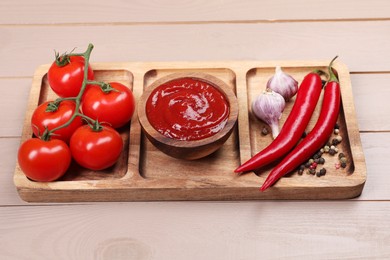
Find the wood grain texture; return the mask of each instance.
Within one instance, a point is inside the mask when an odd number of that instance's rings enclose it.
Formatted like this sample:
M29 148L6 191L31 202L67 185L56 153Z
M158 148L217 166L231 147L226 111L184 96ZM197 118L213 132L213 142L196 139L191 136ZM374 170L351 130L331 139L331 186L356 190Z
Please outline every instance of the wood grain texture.
M23 122L25 114L26 106L28 99L29 92L31 88L31 79L19 79L16 78L12 79L1 79L0 82L1 89L0 102L0 120L1 124L0 131L0 137L20 136L22 130L22 126L19 122Z
M389 167L390 135L387 97L390 67L389 58L389 0L321 0L317 1L293 0L206 1L147 1L95 0L93 4L83 1L51 2L42 0L32 1L22 0L18 1L2 0L0 4L0 52L2 59L0 74L0 85L7 95L0 95L1 117L3 125L0 131L0 259L233 259L389 259L390 229L388 218L390 211ZM385 72L381 74L355 74L351 76L361 140L368 170L367 181L362 195L354 201L318 202L300 201L222 202L99 203L63 205L49 204L39 206L21 201L12 182L12 173L14 169L27 97L33 73L38 64L49 63L53 58L53 49L63 52L75 48L82 49L90 42L95 43L93 62L143 61L290 60L328 59L338 54L353 72ZM239 75L236 79L239 85L246 80ZM142 78L134 77L136 84L143 84ZM4 90L11 83L15 92ZM137 157L130 157L129 163L136 161Z
M95 0L92 4L86 0L80 1L72 0L51 5L43 0L34 1L34 5L27 1L19 1L3 0L0 4L0 23L24 25L33 24L114 23L144 23L151 22L155 23L178 22L207 22L226 21L230 22L245 21L306 20L347 19L367 19L390 18L390 6L387 0L374 0L368 2L364 0L351 0L347 1L327 0L312 1L298 0L289 1L283 0L265 0L261 1L251 0L243 2L237 0L217 1L198 0L194 1L167 0L159 1L126 1L114 0L109 2L101 0Z
M361 134L364 152L366 159L371 162L367 164L367 170L368 172L365 190L362 199L370 198L372 200L382 200L382 198L386 198L386 200L390 200L390 196L383 194L388 192L385 190L389 190L389 182L388 171L389 167L388 158L390 147L390 132L377 134L371 133Z
M134 203L62 206L0 207L1 222L0 255L2 259L164 259L255 259L262 257L269 259L388 259L390 255L390 225L388 219L390 212L390 202L290 202L204 203L178 202L164 203Z
M390 73L386 74L355 74L351 76L353 92L359 126L362 131L390 131L390 107L388 104L388 99L390 96L390 91L389 87L385 87L390 81Z
M17 153L20 143L20 138L0 138L0 191L0 205L20 205L25 203L19 197L16 189L12 179L12 173L15 167L17 159Z
M209 24L175 25L115 26L108 25L100 26L66 26L54 27L50 26L28 27L0 27L0 34L2 38L0 45L0 52L5 65L0 72L0 77L9 77L32 76L37 65L49 63L54 57L54 50L61 52L70 51L75 47L82 52L89 43L96 45L90 60L94 62L173 61L212 61L235 60L328 60L337 55L346 63L351 71L390 71L388 56L383 53L390 53L390 21L370 22L289 23L267 24ZM25 44L25 38L29 38L29 45ZM361 34L364 30L364 42ZM69 35L78 35L70 38Z

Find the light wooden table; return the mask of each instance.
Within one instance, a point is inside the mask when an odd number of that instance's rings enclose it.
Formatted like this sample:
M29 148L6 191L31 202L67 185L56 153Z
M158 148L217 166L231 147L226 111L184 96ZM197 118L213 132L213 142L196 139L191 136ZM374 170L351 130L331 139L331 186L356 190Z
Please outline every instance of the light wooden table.
M390 178L389 174L390 126L390 2L385 0L338 1L334 0L308 1L303 0L223 1L124 1L117 0L71 1L50 4L46 1L14 1L2 0L0 4L0 83L2 91L0 97L0 172L0 259L328 259L390 259ZM51 62L55 50L71 50L74 46L83 51L90 41L95 45L92 62L147 61L267 60L308 60L329 59L337 55L350 69L355 103L362 142L367 164L367 181L361 197L351 200L327 201L248 201L226 202L163 202L31 204L23 202L18 195L12 180L28 96L34 70L38 65Z

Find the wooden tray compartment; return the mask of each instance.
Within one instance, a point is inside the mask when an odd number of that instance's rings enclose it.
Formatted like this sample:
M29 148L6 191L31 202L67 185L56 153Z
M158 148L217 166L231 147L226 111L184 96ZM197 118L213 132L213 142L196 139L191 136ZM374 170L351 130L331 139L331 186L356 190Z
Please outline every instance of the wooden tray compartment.
M130 124L126 125L118 130L124 142L124 149L117 163L113 166L107 169L100 171L94 171L85 169L73 161L67 173L60 179L57 181L68 181L91 180L109 180L122 178L127 173L128 149L130 129ZM97 70L94 74L96 80L105 82L114 81L121 83L132 89L133 85L133 75L128 70ZM58 97L51 89L48 83L46 73L42 79L40 89L37 106L48 100L54 100ZM34 109L29 109L28 113L32 113ZM27 117L31 118L31 116L27 114Z
M141 177L155 179L191 179L203 177L210 179L217 176L225 177L231 174L231 170L239 164L239 151L237 135L237 129L235 129L231 136L219 150L211 155L201 159L193 161L189 161L176 159L167 155L163 154L156 148L142 135L140 158L140 165L139 169ZM192 69L191 72L203 72L214 76L224 81L235 91L236 87L234 72L228 69ZM144 89L151 85L155 81L167 75L187 71L180 69L161 69L157 70L152 70L147 72L144 77ZM165 166L170 164L170 168ZM206 171L198 169L208 169Z
M318 167L325 167L327 170L327 174L321 179L331 179L337 176L345 176L353 173L354 169L354 159L351 153L345 116L342 99L341 108L337 122L339 126L339 135L343 138L341 143L337 145L340 153L344 153L348 161L347 168L335 170L335 164L339 162L337 154L333 156L325 153L323 156L326 161L325 165L318 165ZM256 96L264 90L268 80L275 72L273 68L253 68L247 74L247 82L248 104L251 104ZM266 125L266 124L256 118L249 107L248 111L251 154L252 156L264 148L273 141L271 135L263 136L259 132L265 127L270 130ZM326 71L327 67L302 67L298 68L292 67L287 67L282 70L294 77L298 82L302 82L303 78L310 72L319 69ZM305 132L309 133L314 126L316 122L320 112L323 97L322 92L320 98L313 115ZM280 128L284 123L291 110L295 100L295 95L287 104L280 120ZM297 172L284 176L287 177L301 178L305 182L309 180L317 181L314 175L303 174L302 176L298 176ZM256 173L260 176L267 176L274 165L271 165L262 169ZM333 134L330 138L330 140L338 135Z
M294 173L281 179L276 185L265 192L260 192L259 188L267 176L269 168L258 172L239 175L233 173L234 169L268 144L272 140L270 135L264 137L259 134L264 124L252 116L250 109L251 100L264 89L267 80L273 74L275 66L279 65L300 82L305 74L315 69L324 69L329 61L274 61L266 62L244 61L231 62L192 62L138 63L134 62L122 63L100 63L92 64L97 80L106 81L119 81L132 89L136 99L140 97L144 89L156 80L171 73L187 71L197 71L210 74L226 82L236 92L239 102L239 117L236 129L221 149L209 156L195 161L184 161L167 156L155 148L142 133L136 113L129 125L120 129L125 144L122 156L116 165L104 171L88 171L74 164L65 176L58 181L47 183L34 182L25 177L17 163L14 175L14 181L20 196L23 200L31 202L115 201L184 200L235 200L258 199L340 199L356 197L362 192L366 177L365 163L360 141L353 101L349 73L345 65L337 62L335 66L339 74L342 87L342 108L339 119L340 131L344 141L337 147L346 154L349 161L348 168L336 170L331 165L338 156L326 158L327 175L320 178L309 175L298 176ZM30 124L31 114L38 104L55 97L47 83L46 75L49 65L42 65L35 73L30 95L21 142L32 136ZM281 122L282 124L292 105L293 99L288 105ZM308 128L312 127L319 112L318 107Z

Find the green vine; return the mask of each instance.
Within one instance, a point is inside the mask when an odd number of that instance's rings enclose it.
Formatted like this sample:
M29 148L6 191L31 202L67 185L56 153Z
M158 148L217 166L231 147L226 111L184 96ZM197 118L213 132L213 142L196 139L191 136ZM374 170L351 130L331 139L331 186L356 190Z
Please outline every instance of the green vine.
M89 44L87 50L82 53L72 53L60 55L56 52L56 64L59 66L64 66L70 62L70 56L80 56L84 57L85 62L83 80L81 88L77 96L73 97L59 98L54 101L49 103L46 109L46 112L55 112L58 108L61 102L65 100L72 100L76 103L75 111L70 119L64 124L50 130L45 130L41 137L42 140L49 140L51 135L55 135L54 132L58 130L66 127L70 125L77 116L81 117L86 121L93 131L100 131L103 129L99 122L79 112L80 107L81 103L81 99L85 91L87 85L91 84L100 85L103 92L115 90L108 83L93 81L88 81L88 75L89 61L91 53L94 47L93 44Z

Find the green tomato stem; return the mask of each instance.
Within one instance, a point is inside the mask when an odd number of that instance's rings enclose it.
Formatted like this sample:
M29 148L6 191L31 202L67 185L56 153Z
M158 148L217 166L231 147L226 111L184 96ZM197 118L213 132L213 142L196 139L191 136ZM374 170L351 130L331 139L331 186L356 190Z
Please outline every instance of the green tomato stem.
M110 93L112 91L116 92L120 92L120 91L112 87L110 83L101 82L95 81L88 81L87 84L90 85L96 85L100 86L100 89L106 94Z
M55 52L55 62L57 66L61 67L65 66L70 63L70 57L73 56L82 56L85 54L83 53L73 53L74 49L69 53L69 54L65 52L65 53L61 55L57 52Z
M77 113L77 115L81 117L83 119L89 124L89 123L94 124L95 124L96 120L93 119L81 113Z
M65 123L64 124L50 130L48 133L49 136L53 134L56 131L62 128L64 128L70 125L76 117L82 115L78 112L80 107L81 101L81 99L86 87L88 79L88 72L89 62L90 56L94 46L91 44L89 44L87 50L83 53L79 54L75 53L70 54L73 56L83 56L85 61L84 71L83 82L80 91L76 97L66 98L60 100L70 99L76 102L75 112L69 120Z
M48 141L50 140L50 136L52 135L48 129L46 127L45 130L40 138L40 139L44 141Z
M69 56L83 56L85 61L84 70L83 80L81 88L77 96L73 97L59 98L52 102L51 109L58 108L59 103L65 100L72 100L76 102L75 112L69 120L65 123L49 131L47 129L42 136L42 140L49 140L50 136L54 134L54 132L62 128L69 126L74 120L78 116L86 120L88 124L92 129L92 130L97 132L103 130L103 128L99 122L79 112L80 107L81 103L81 99L86 89L86 85L92 84L99 85L103 92L107 93L111 91L116 91L116 89L112 88L110 84L102 82L88 80L88 72L90 56L92 51L94 47L93 44L89 44L87 50L83 53L72 53L63 55L63 58L56 55L56 62L63 60L69 60ZM52 110L53 112L57 110Z
M99 120L95 120L83 114L79 113L77 114L84 119L94 132L98 132L103 130L103 126L97 121Z
M69 100L75 101L76 99L76 97L67 97L65 98L58 98L55 100L47 104L47 106L45 110L45 112L53 112L57 111L59 106L62 101Z
M78 98L74 97L66 97L62 98L58 98L54 101L58 103L59 103L66 100L70 100L74 101Z

